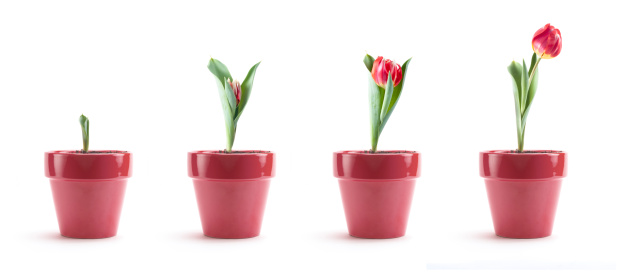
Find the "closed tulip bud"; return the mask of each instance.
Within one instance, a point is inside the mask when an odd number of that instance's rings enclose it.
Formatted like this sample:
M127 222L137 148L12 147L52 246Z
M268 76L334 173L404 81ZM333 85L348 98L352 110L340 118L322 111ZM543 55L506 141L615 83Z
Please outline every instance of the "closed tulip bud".
M232 89L236 98L236 102L238 106L239 105L241 97L241 87L239 81L235 80L232 83L229 78L228 82Z
M382 88L386 88L386 84L388 79L388 74L390 73L393 83L395 87L401 82L402 78L402 70L400 65L394 62L389 59L385 59L380 55L374 62L372 69L371 74L376 84Z
M532 41L532 47L535 53L541 58L546 59L550 59L555 57L559 55L561 51L562 45L562 39L560 31L554 27L549 24L547 24L537 31L534 35Z

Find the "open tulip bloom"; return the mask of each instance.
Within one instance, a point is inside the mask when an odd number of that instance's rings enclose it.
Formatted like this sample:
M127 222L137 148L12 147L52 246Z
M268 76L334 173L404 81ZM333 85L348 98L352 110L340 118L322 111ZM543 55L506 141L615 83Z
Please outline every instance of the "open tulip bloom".
M250 96L256 70L260 63L255 64L249 71L245 79L241 84L232 78L227 67L218 60L211 58L208 65L208 69L212 72L215 77L219 93L224 114L226 130L227 142L226 152L231 152L232 147L235 138L237 123L247 103Z
M402 91L405 79L407 68L411 58L406 61L401 65L388 59L384 59L381 55L376 59L367 54L363 61L369 71L369 99L370 109L371 131L371 141L372 147L371 152L376 152L379 137L395 107Z
M559 55L562 47L562 40L560 31L549 24L547 24L535 33L532 40L532 47L534 51L529 68L528 69L523 59L522 65L514 61L508 66L508 70L512 77L513 83L518 141L518 152L522 152L524 145L524 135L527 117L534 97L537 89L538 79L538 65L541 59L550 59Z

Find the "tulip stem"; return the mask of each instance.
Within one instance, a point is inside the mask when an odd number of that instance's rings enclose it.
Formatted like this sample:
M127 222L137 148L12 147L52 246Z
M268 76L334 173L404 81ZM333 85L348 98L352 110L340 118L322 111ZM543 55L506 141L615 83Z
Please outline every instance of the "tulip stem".
M538 65L542 58L541 57L537 57L537 59L533 68L533 69L530 74L528 82L528 83L529 88L531 83L536 70L537 70Z

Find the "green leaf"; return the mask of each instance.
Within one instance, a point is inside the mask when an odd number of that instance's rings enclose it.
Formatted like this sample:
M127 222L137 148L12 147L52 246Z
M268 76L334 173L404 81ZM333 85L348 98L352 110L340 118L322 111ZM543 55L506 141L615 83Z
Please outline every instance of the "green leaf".
M257 69L261 62L258 62L250 69L246 77L242 83L241 86L241 94L240 101L237 114L235 118L235 122L237 122L247 103L251 93L255 74Z
M509 72L513 79L515 85L514 88L514 92L517 92L517 96L521 96L521 90L522 70L522 66L518 63L514 61L512 61L510 65L507 68Z
M380 92L380 89L375 82L370 74L368 75L369 83L369 105L371 129L371 134L372 150L374 153L377 149L377 145L379 137L380 117L381 108L382 102L382 96Z
M538 68L536 69L535 69L533 77L530 84L529 89L528 95L526 103L527 108L530 107L536 93L538 84L538 75L539 77L538 70L539 72Z
M387 81L384 95L383 100L380 116L380 122L384 122L388 111L393 93L394 88L392 79L391 74L390 72L389 72Z
M507 67L508 71L512 77L513 83L512 81L513 87L514 96L516 119L516 124L518 135L518 143L519 145L521 140L522 134L522 116L520 100L521 98L522 68L516 61L512 61L510 65Z
M533 55L531 59L530 67L528 73L529 77L530 76L535 65L537 60L537 56L536 53L533 53Z
M237 102L233 89L230 84L227 83L225 79L225 95L231 111L232 111L233 117L234 119L237 112Z
M380 133L382 132L396 105L400 97L401 92L403 89L404 84L406 77L407 70L410 62L412 58L411 58L407 60L406 60L402 66L402 79L400 83L394 89L391 98L390 105L385 117L384 118L381 123L380 129Z
M228 69L224 64L219 61L215 59L211 58L208 64L208 68L211 72L215 76L218 81L223 87L226 83L227 85L226 80L233 80L230 73Z
M89 146L89 119L85 116L82 114L79 119L80 125L81 125L83 142L83 150L84 152L88 152Z
M368 54L366 54L363 60L363 61L369 72L372 72L373 65L375 60L375 58L374 58Z
M226 86L217 85L221 101L221 103L224 115L226 131L227 139L227 151L230 152L234 141L236 125L234 119L234 110L231 110L231 106L228 99L227 95L228 91L225 91L224 87L228 87L229 90L231 86L227 84ZM218 80L217 76L215 80Z
M525 110L526 106L525 106L528 90L528 80L527 67L526 67L524 59L523 60L522 66L521 81L521 87L520 102L521 112L522 114Z
M522 115L522 130L524 130L525 129L526 119L529 113L530 108L535 95L537 90L538 80L538 68L534 70L534 75L532 79L530 84L527 98L525 106L526 106L524 113Z

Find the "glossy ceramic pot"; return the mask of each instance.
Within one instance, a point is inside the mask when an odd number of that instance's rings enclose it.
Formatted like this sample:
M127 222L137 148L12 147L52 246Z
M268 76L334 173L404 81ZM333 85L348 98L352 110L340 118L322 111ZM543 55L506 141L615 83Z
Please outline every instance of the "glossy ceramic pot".
M397 238L405 235L416 178L420 176L420 154L415 152L393 151L372 154L361 151L341 151L333 153L333 168L334 176L338 178L349 234L354 237L374 239Z
M101 151L110 153L78 153L74 151L52 151L44 153L45 174L50 180L53 197L61 236L73 238L92 239L112 237L116 235L126 187L127 179L132 175L132 154L128 152L116 151Z
M211 237L234 239L257 237L260 233L263 216L268 194L270 180L275 174L274 154L266 151L242 151L238 153L224 153L220 151L194 151L188 153L188 174L193 180L204 235Z
M490 207L496 235L509 238L539 238L551 235L560 191L562 178L567 174L567 154L559 151L532 151L535 153L516 153L504 150L495 150L480 152L480 174L485 180Z

